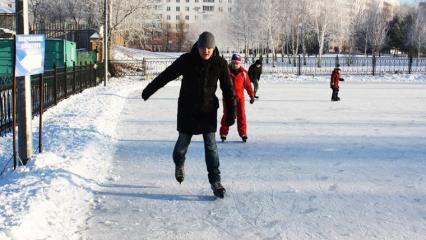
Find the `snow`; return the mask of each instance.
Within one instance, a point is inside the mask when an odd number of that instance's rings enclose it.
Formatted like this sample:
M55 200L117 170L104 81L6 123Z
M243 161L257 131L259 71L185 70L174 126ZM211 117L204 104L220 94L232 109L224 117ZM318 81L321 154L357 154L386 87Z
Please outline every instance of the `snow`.
M113 57L114 60L143 60L143 58L175 58L179 57L182 53L168 52L153 52L144 50L128 48L123 47L119 46L114 46Z
M140 94L147 82L132 77L113 79L106 85L88 89L61 102L44 114L44 152L35 154L26 167L21 167L16 171L7 169L0 178L0 239L270 239L423 239L426 234L426 97L426 75L349 76L342 72L345 80L342 84L339 102L331 102L327 76L307 76L299 77L283 74L263 75L260 82L259 101L246 105L248 124L248 143L242 143L234 126L230 129L229 141L218 144L223 183L227 190L227 197L221 201L213 198L207 178L202 138L194 136L187 155L185 181L180 185L174 180L174 168L171 155L177 137L176 126L177 99L180 81L171 82L145 102L140 99ZM11 159L11 134L0 139L0 166ZM33 120L34 150L38 144L38 117Z

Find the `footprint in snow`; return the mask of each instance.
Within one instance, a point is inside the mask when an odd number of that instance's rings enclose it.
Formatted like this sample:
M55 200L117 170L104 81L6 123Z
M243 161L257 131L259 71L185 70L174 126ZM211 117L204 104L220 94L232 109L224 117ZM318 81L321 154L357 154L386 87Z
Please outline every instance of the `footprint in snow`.
M334 184L330 186L328 190L331 191L336 191L338 187L337 184Z
M306 210L301 213L303 214L307 214L312 213L318 211L318 208L308 208L310 209L306 209Z

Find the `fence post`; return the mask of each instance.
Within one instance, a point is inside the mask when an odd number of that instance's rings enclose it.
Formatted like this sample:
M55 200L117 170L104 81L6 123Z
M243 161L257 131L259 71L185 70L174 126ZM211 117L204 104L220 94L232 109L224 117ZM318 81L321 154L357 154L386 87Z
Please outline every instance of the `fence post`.
M298 74L300 77L301 73L301 57L299 53L298 58Z
M92 63L93 74L94 82L94 86L97 86L97 67L95 62L93 65Z
M73 64L73 77L72 88L73 94L75 94L75 90L76 84L75 85L76 77L76 66L74 61Z
M339 57L340 56L336 55L335 62L335 67L338 67L340 65L339 61Z
M143 58L143 74L145 79L146 79L147 73L147 67L146 58Z
M374 54L372 57L372 75L374 76L375 75L376 67L376 57Z
M84 67L85 83L85 88L86 90L89 86L89 82L90 83L88 80L88 76L90 79L90 75L88 73L87 69L88 67L87 62L84 62Z
M64 78L64 97L67 98L67 75L68 77L67 70L67 63L65 63Z
M90 74L90 78L89 79L91 83L92 88L94 85L95 87L95 82L92 80L94 79L93 76L93 64L91 63L89 63Z
M410 75L412 72L413 57L411 56L409 56L409 64L408 69Z
M54 103L56 106L57 102L57 69L56 64L53 65L54 71Z
M43 152L42 151L42 119L44 104L44 79L43 74L40 74L39 85L39 92L40 96L39 103L39 153Z
M79 79L78 77L79 81L79 89L81 93L83 90L82 81L83 83L82 70L82 64L80 61L79 70Z

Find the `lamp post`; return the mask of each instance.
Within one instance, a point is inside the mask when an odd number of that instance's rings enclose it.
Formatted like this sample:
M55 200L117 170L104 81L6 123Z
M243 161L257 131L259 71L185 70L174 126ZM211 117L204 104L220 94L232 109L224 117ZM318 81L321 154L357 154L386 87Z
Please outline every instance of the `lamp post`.
M108 13L109 8L108 5L108 0L104 0L104 45L103 49L104 53L104 71L105 69L104 76L104 86L106 86L106 84L108 76L108 53L109 55L108 48L108 38L109 16L108 18L109 12Z
M13 102L14 108L13 114L14 120L14 126L16 121L15 114L16 113L18 120L18 149L20 162L25 166L27 162L32 156L32 126L31 85L30 76L16 78L14 73L14 85L17 89L16 102L16 106ZM28 13L28 0L15 0L16 34L29 34ZM16 154L15 150L17 146L14 146L14 167L16 168ZM14 133L14 144L15 145L15 129L13 129ZM14 49L16 46L16 41L15 43Z

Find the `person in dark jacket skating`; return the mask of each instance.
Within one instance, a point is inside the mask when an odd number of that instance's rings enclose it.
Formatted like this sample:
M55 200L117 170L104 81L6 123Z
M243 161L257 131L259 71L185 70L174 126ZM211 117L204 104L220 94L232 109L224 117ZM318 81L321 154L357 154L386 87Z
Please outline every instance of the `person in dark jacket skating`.
M244 143L247 141L247 129L245 109L245 103L244 90L246 90L250 98L250 103L253 104L255 100L254 97L254 92L251 85L251 81L246 70L241 64L241 57L237 54L233 54L229 68L231 79L232 79L235 92L237 112L237 122L238 132ZM222 141L225 141L229 131L229 127L226 123L227 115L227 107L228 106L224 105L224 114L222 118L221 123L220 134Z
M256 98L258 98L257 92L259 87L259 85L258 83L260 79L260 77L262 73L262 60L261 58L257 60L249 67L248 73L251 80L253 84L254 88L255 99Z
M332 90L332 94L331 101L340 101L340 97L338 97L339 89L339 81L344 81L344 80L342 77L341 79L340 68L339 66L336 66L333 71L331 75L330 82L330 87Z
M177 77L182 76L180 91L178 102L177 129L179 136L174 148L173 154L173 158L175 165L175 175L176 179L180 184L184 179L184 170L185 156L193 135L202 134L204 140L205 158L208 174L208 178L215 196L223 198L226 190L222 185L219 167L219 159L215 136L217 129L217 110L219 106L219 101L215 94L218 80L223 94L223 100L228 110L227 113L229 117L225 120L228 127L235 123L235 96L232 83L227 68L227 61L219 56L219 51L215 44L214 36L209 32L203 32L199 37L197 42L193 46L191 51L182 55L153 80L142 92L142 98L146 100L159 89Z

